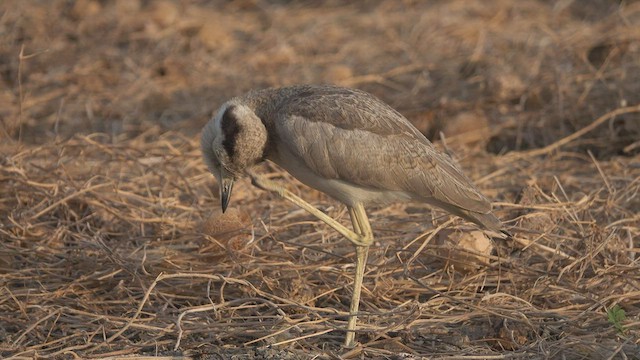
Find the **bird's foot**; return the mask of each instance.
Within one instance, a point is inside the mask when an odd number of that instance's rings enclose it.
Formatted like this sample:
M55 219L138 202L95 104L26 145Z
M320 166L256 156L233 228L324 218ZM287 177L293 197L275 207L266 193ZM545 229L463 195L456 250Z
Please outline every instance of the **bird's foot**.
M285 197L286 190L278 183L273 181L257 175L251 174L251 181L253 185L263 190L272 192L277 193L280 197Z

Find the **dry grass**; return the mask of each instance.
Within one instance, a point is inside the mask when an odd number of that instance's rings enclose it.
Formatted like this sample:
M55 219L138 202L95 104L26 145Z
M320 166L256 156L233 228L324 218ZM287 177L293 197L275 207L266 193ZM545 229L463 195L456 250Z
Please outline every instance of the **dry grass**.
M5 2L0 7L0 228L0 356L4 358L118 358L122 356L215 359L400 358L485 359L528 358L575 359L640 359L640 161L638 157L640 85L640 7L637 2L621 8L606 2L451 2L435 3L382 1L322 7L246 2L239 3L87 1ZM517 241L495 241L495 253L472 271L461 271L444 239L470 226L418 203L368 209L377 240L370 253L361 307L359 347L350 351L340 348L350 298L354 248L332 230L291 205L244 182L236 186L233 200L240 228L230 232L212 231L219 205L217 189L200 158L196 134L211 112L225 99L252 87L328 81L370 90L409 116L428 135L442 132L468 174L496 204L497 214L508 223ZM288 187L342 222L348 223L343 206L292 181ZM626 315L616 327L607 316L617 305ZM268 165L262 170L285 182L291 178Z

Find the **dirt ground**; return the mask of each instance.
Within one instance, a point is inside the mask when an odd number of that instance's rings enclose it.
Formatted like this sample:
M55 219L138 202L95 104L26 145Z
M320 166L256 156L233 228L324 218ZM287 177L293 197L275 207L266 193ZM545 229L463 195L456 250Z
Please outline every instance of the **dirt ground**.
M10 359L50 358L277 359L640 359L640 6L640 2L595 0L399 1L300 1L2 0L0 10L0 357ZM368 209L376 238L365 275L357 348L341 348L352 285L354 248L334 231L288 203L241 180L235 187L231 211L221 219L217 186L200 158L198 131L224 101L251 89L299 83L332 83L368 90L401 112L441 148L451 153L486 196L494 200L495 211L514 235L514 240L495 240L480 250L463 243L473 226L423 204L399 204ZM269 163L260 169L341 222L348 225L345 206L296 182Z

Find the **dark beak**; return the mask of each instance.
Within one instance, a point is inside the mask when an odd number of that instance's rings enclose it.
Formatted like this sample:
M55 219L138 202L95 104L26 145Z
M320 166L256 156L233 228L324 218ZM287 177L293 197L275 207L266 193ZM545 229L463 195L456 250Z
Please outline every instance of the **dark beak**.
M228 206L230 199L232 191L234 180L227 172L221 169L221 173L220 180L221 178L220 189L220 195L222 211L224 213Z

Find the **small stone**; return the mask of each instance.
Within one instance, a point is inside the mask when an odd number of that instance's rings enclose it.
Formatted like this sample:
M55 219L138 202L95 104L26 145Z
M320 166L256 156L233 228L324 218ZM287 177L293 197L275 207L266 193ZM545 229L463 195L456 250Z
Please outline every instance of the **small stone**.
M151 13L151 19L161 27L165 28L173 24L178 20L180 13L179 9L173 2L169 1L159 1L152 3L154 4Z
M346 81L353 78L353 72L350 66L339 64L338 65L334 65L328 68L326 71L325 77L328 82L339 85L347 85Z
M210 216L201 226L201 232L214 238L217 244L221 245L226 250L232 250L237 251L245 247L252 238L251 234L252 230L252 225L250 216L245 212L233 207L229 207L224 214L219 210Z
M490 262L489 256L493 253L494 247L492 241L483 231L477 230L470 231L456 230L444 230L439 233L438 242L443 245L439 251L439 255L443 257L456 270L463 273L467 273L477 270L479 267L488 265Z
M79 0L74 3L73 9L72 7L71 11L71 15L78 19L82 19L88 17L98 14L102 9L102 7L98 1L92 0Z
M226 28L221 26L219 22L215 21L211 21L203 24L198 33L198 37L205 47L210 50L218 50L231 48L234 43L234 39L231 33Z
M475 144L485 145L489 139L491 134L489 126L489 121L483 113L475 112L463 112L451 119L444 122L443 133L449 138L456 138L460 142L468 145Z

